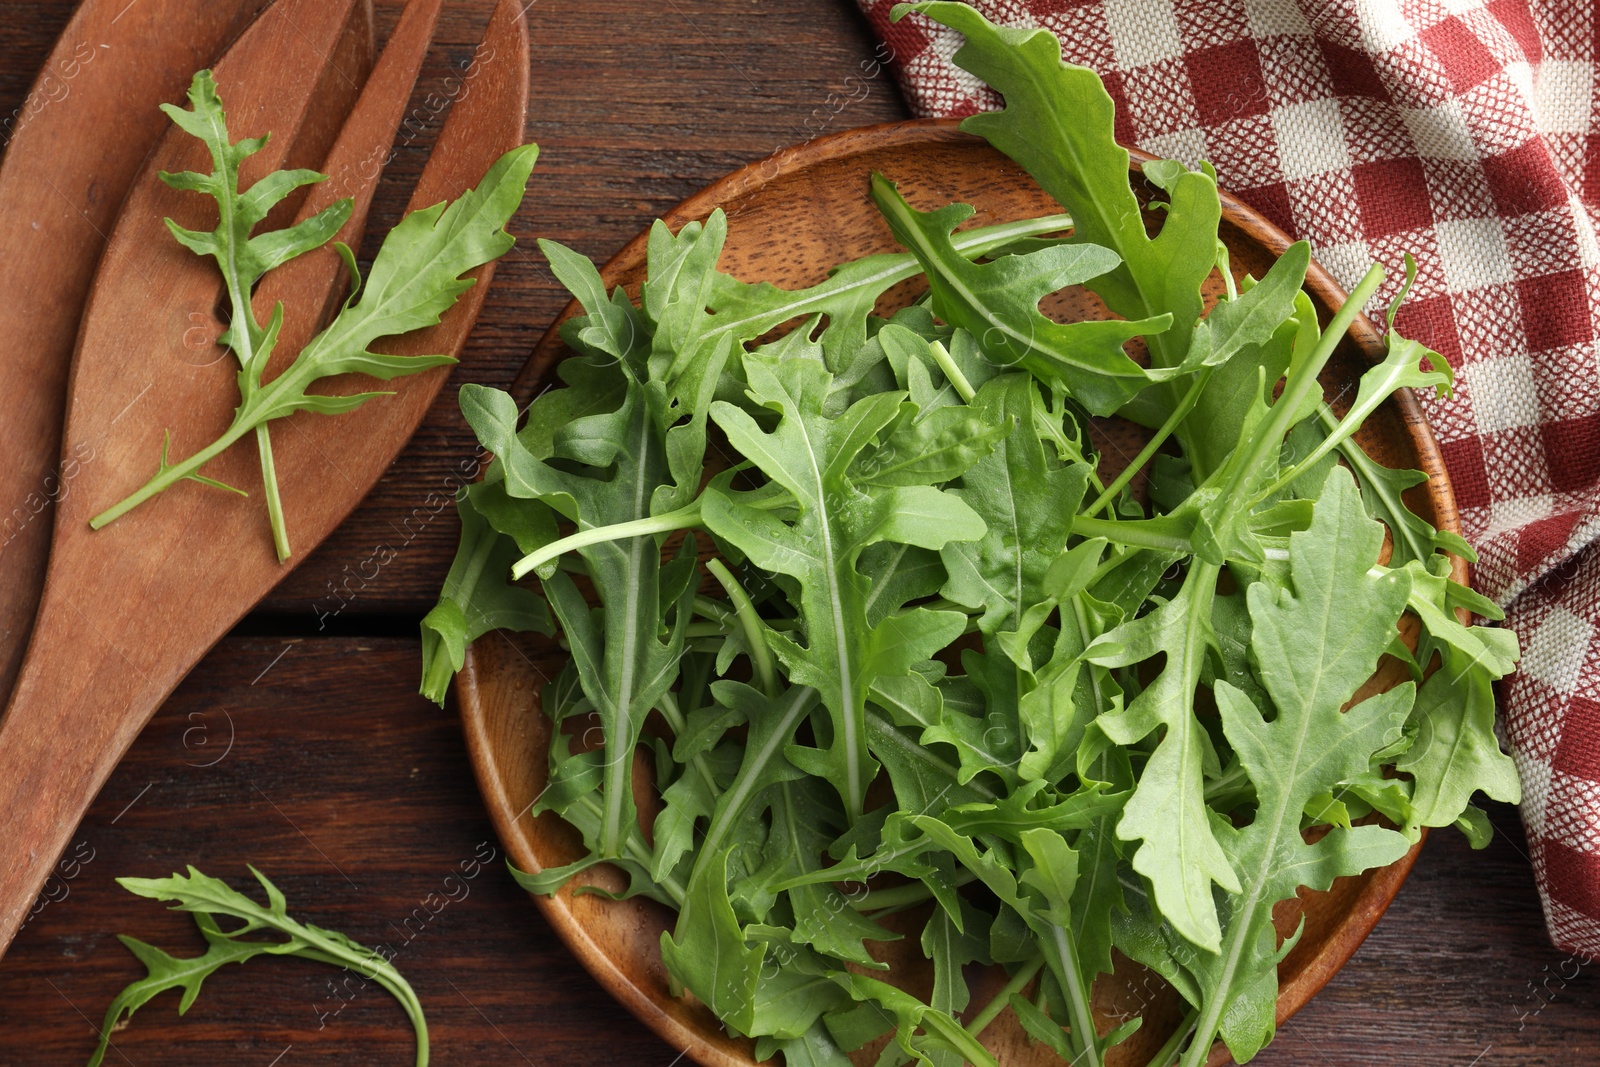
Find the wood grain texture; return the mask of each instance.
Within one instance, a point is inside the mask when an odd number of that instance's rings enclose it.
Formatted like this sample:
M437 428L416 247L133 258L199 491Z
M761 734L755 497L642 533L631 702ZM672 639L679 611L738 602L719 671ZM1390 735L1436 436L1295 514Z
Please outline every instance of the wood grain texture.
M159 170L208 172L209 151L175 127L164 133L146 160L113 226L85 307L73 353L61 455L77 466L73 492L58 500L43 593L26 653L0 723L0 809L7 813L6 835L0 839L0 953L101 781L166 694L237 616L217 618L229 598L212 594L197 604L196 595L214 585L196 565L206 553L181 552L187 535L219 555L227 522L201 514L148 510L109 536L97 536L86 524L121 480L148 478L151 428L161 457L163 428L187 415L191 437L226 428L230 413L204 405L203 380L235 374L221 359L183 359L210 348L186 344L192 317L208 318L222 288L213 266L167 238L165 216L203 232L216 210L156 180ZM254 136L275 128L281 134L240 168L246 183L282 166L305 167L325 157L372 64L371 14L360 1L289 0L268 9L215 65L215 76L233 97L230 133ZM279 75L292 79L290 92L268 88Z
M604 260L650 220L717 176L813 133L906 116L886 73L866 80L866 94L833 115L827 95L853 96L874 46L849 0L710 0L662 5L586 0L531 7L533 104L527 134L544 148L530 199L513 227L525 246L506 259L463 361L406 451L360 507L244 625L255 637L227 639L212 652L143 732L71 841L97 850L75 879L47 883L47 904L0 962L0 1067L75 1067L94 1045L89 1032L116 991L143 972L112 935L128 932L182 951L198 951L187 920L115 888L115 874L161 875L190 860L242 887L243 864L258 863L285 886L298 913L375 943L493 834L471 775L454 709L438 710L415 696L415 621L430 604L454 549L455 520L414 514L426 493L448 485L472 442L452 403L460 381L507 386L566 297L527 246L532 235L551 236ZM1394 905L1356 956L1253 1063L1266 1067L1527 1067L1600 1063L1600 982L1549 946L1515 811L1494 806L1495 844L1474 854L1453 834L1433 834ZM477 877L467 901L447 907L397 960L421 992L436 1038L436 1063L535 1064L539 1067L670 1067L681 1060L597 986L503 872ZM142 1009L109 1062L176 1067L327 1062L373 1067L409 1062L410 1036L398 1007L365 992L319 1030L317 1010L334 1006L325 971L307 962L272 961L218 975L182 1020L170 995ZM478 1L448 4L409 111L417 132L402 142L373 210L365 253L397 218L443 116L432 108L479 41L490 7ZM0 116L22 106L35 76L73 12L73 0L0 0ZM392 31L398 6L378 0L379 39ZM227 735L232 715L236 747L208 768ZM400 550L386 567L371 564L381 544ZM289 645L276 633L320 633L324 638Z
M0 243L8 252L0 261L0 291L11 295L0 311L0 393L9 399L0 450L0 567L8 577L0 586L0 692L9 692L24 650L40 592L51 527L51 506L71 491L76 463L58 463L67 374L85 300L107 235L137 169L167 121L156 104L179 99L194 69L211 63L223 45L243 29L266 0L178 0L133 12L123 0L88 0L78 10L41 66L8 49L18 63L8 76L39 68L37 79L0 122L0 143L6 152L0 170ZM167 20L187 26L186 33L173 34Z
M38 620L17 684L0 725L0 807L8 816L7 836L0 839L0 948L34 895L91 797L134 735L181 677L285 573L266 537L259 488L246 508L232 495L184 484L96 532L88 518L142 484L170 434L185 454L225 432L232 413L212 398L236 372L225 356L194 366L180 357L194 348L159 327L214 302L221 289L213 265L187 251L165 234L164 216L203 231L216 208L154 180L155 170L206 170L207 150L175 129L158 146L117 224L87 309L75 356L63 454L89 453L76 492L61 502ZM231 105L231 136L297 129L301 136L277 139L246 162L247 183L281 164L321 162L350 112L371 64L371 30L360 3L284 0L270 8L217 67L217 79ZM339 419L286 420L274 433L277 470L291 534L313 546L354 508L407 440L444 381L441 368L404 378L383 398ZM521 139L527 100L526 29L518 2L502 0L490 22L469 92L456 101L410 204L412 210L460 195ZM459 353L483 300L493 264L471 272L476 280L435 325L385 345L394 354ZM395 116L361 111L364 128L345 144L355 160L387 153ZM234 447L207 466L207 474L232 485L260 485L251 448ZM284 285L305 284L303 302L320 311L338 274L312 263ZM128 338L128 323L156 324L141 346ZM408 62L399 81L381 95L401 95L409 89ZM310 129L309 159L295 160Z

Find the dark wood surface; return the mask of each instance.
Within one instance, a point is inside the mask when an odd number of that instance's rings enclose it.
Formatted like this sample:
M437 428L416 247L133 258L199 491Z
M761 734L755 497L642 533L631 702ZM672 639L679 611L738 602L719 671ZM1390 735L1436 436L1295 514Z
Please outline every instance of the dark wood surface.
M149 726L96 802L44 904L0 964L0 1066L81 1064L108 1002L143 970L114 938L122 932L186 953L197 950L189 920L119 890L115 875L161 875L190 862L239 884L249 862L278 880L296 914L369 943L388 942L428 1008L437 1062L670 1067L677 1055L616 1007L572 960L506 875L468 768L453 707L442 711L416 697L416 619L428 607L454 547L454 516L413 510L472 449L453 402L459 381L507 385L564 298L527 242L504 262L464 361L410 447L359 510L196 670ZM532 96L528 136L542 145L541 162L515 233L553 237L603 259L656 215L718 175L812 134L905 116L888 74L861 80L874 45L848 0L606 2L542 2L530 7ZM1549 947L1515 811L1496 808L1497 841L1475 854L1452 834L1435 834L1388 915L1351 963L1254 1063L1281 1065L1574 1065L1600 1062L1600 988L1590 967ZM116 1039L108 1064L181 1064L410 1063L410 1032L399 1009L374 988L335 996L325 967L275 959L219 972L181 1020L172 993L150 1003ZM0 2L0 116L18 107L72 4ZM488 4L449 4L415 103L422 107L482 32ZM398 213L442 116L398 155L372 220L380 236ZM380 35L394 23L395 7L379 4Z

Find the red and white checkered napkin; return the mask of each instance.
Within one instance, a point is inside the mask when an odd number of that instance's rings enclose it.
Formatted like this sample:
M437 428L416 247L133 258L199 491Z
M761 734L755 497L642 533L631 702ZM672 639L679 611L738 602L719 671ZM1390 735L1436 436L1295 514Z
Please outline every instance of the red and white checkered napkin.
M1600 203L1600 101L1595 10L1586 0L977 0L994 22L1047 28L1061 37L1066 58L1099 71L1116 103L1118 139L1162 156L1214 163L1221 184L1292 235L1310 240L1317 258L1348 288L1375 259L1392 269L1373 311L1393 295L1403 253L1414 252L1421 271L1398 327L1444 354L1458 370L1456 395L1450 400L1423 399L1455 486L1466 536L1480 554L1474 584L1503 606L1524 644L1523 665L1503 691L1507 732L1523 779L1523 815L1552 938L1561 949L1600 958L1600 548L1591 544L1600 532L1600 277L1595 215ZM913 15L891 25L891 0L859 0L888 48L911 107L919 116L963 115L997 106L997 98L949 60L961 36Z

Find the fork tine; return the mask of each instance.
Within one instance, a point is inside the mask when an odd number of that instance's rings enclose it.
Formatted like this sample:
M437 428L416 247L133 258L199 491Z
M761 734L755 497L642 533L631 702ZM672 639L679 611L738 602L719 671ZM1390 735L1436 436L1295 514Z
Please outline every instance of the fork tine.
M329 179L312 186L294 221L303 220L344 197L353 199L352 213L334 239L359 247L371 203L386 163L392 157L395 137L432 38L443 0L410 0L370 75L363 90L320 169ZM344 266L331 244L299 256L266 276L252 299L258 320L267 321L276 302L285 303L285 318L267 378L288 365L332 313L345 288Z

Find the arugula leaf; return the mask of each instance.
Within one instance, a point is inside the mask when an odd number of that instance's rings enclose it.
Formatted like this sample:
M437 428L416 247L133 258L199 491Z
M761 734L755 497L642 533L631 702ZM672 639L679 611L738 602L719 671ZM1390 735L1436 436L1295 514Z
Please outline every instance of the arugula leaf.
M686 542L671 576L662 575L659 540L648 535L588 544L580 550L602 606L594 615L570 577L561 571L544 578L545 593L578 662L585 692L600 714L606 743L605 812L598 847L606 859L620 856L635 810L631 781L632 755L647 715L675 679L690 615L692 540ZM652 418L640 384L630 381L620 408L571 422L553 439L554 457L589 466L579 471L558 468L527 449L515 431L517 409L507 394L469 385L460 392L464 411L482 443L503 466L506 491L512 496L542 501L582 527L602 527L648 516L650 495L668 480L664 436ZM669 611L677 618L662 638L658 634Z
M1269 722L1244 694L1223 680L1215 688L1224 731L1255 786L1258 804L1249 825L1237 829L1219 821L1217 829L1242 888L1227 902L1226 929L1218 953L1193 955L1188 965L1199 984L1201 1015L1183 1067L1202 1064L1219 1030L1237 1060L1246 1061L1270 1038L1275 1021L1276 964L1282 955L1271 920L1272 906L1302 886L1325 890L1335 878L1394 862L1412 846L1405 835L1377 826L1335 827L1309 845L1300 832L1300 813L1312 797L1367 769L1374 754L1397 741L1416 692L1408 684L1340 710L1372 674L1410 595L1406 573L1369 574L1383 542L1383 529L1367 517L1351 475L1335 468L1324 487L1309 530L1291 535L1289 583L1257 582L1247 591L1253 620L1252 656L1278 714Z
M840 376L869 340L869 317L881 296L893 286L918 276L921 267L911 254L870 255L837 267L825 282L800 290L784 290L767 283L743 283L721 273L715 274L707 307L714 314L706 336L729 333L742 343L752 341L792 321L801 318L808 335L823 318L819 341L824 363L832 373ZM975 228L953 235L950 241L957 254L968 259L997 254L1021 240L1070 228L1073 220L1063 214Z
M767 968L767 945L748 940L729 901L726 876L727 852L714 856L709 877L697 879L681 908L677 932L661 934L662 958L672 975L709 1006L727 1026L746 1036L770 1035L783 1039L799 1039L809 1032L825 1011L839 1007L843 999L829 973L811 973L799 966Z
M1216 837L1204 799L1203 776L1216 773L1216 754L1195 713L1194 700L1206 656L1215 644L1210 615L1219 571L1215 566L1195 560L1178 595L1145 616L1127 622L1099 638L1083 655L1091 662L1118 668L1166 656L1160 674L1123 709L1100 715L1096 725L1113 742L1132 745L1164 726L1165 730L1143 770L1116 830L1119 839L1143 841L1131 860L1135 869L1151 880L1157 907L1183 937L1212 953L1220 947L1221 933L1211 889L1213 882L1231 894L1241 892L1241 885Z
M938 1067L932 1057L944 1051L977 1067L998 1067L995 1058L950 1015L926 1004L899 988L866 976L840 972L835 979L858 1001L874 1003L894 1016L896 1021L896 1044L903 1053L924 1067Z
M273 308L271 324L264 329L256 319L250 302L253 285L268 271L329 241L347 221L353 206L349 197L340 200L292 227L251 236L251 230L280 202L298 188L324 180L326 176L308 169L274 171L253 184L245 194L238 190L241 163L265 147L267 137L230 142L223 108L210 70L195 73L188 95L194 109L184 110L168 103L160 106L178 127L205 143L214 162L212 174L160 172L159 178L172 189L204 193L217 200L219 224L211 233L190 230L167 218L164 223L178 242L197 254L213 256L223 276L230 304L230 326L217 340L232 349L240 365L238 380L241 397L247 399L258 388L282 320L282 303ZM280 563L290 555L267 426L256 426L256 436L271 526ZM191 472L190 479L228 488ZM164 446L161 467L168 467Z
M1167 185L1168 202L1159 234L1149 238L1138 201L1128 181L1128 153L1113 140L1113 103L1092 69L1062 62L1060 42L1045 30L996 27L970 6L943 1L895 5L893 20L915 11L962 33L967 41L951 58L1005 97L1004 109L972 115L960 127L986 140L1018 163L1073 216L1075 241L1110 248L1122 261L1086 283L1113 311L1132 322L1169 316L1164 330L1151 325L1147 338L1154 368L1170 369L1184 364L1192 328L1202 312L1200 285L1212 270L1220 203L1213 177L1186 169Z
M191 866L186 872L159 879L119 878L118 883L135 895L174 903L171 910L190 912L207 944L207 951L199 957L177 958L134 938L119 935L119 940L146 966L148 976L130 984L112 1001L101 1028L100 1041L87 1066L100 1067L113 1032L127 1023L136 1010L167 989L183 989L178 1014L185 1014L199 994L203 980L228 963L241 963L260 955L291 955L353 970L364 979L375 981L393 995L408 1015L416 1032L416 1067L426 1067L429 1060L428 1031L421 1004L409 983L382 953L367 948L339 933L289 917L285 896L264 874L252 867L248 869L268 895L265 907ZM240 924L224 931L218 918L238 920ZM250 936L259 933L284 935L282 940L266 940Z
M1419 689L1410 722L1417 736L1406 751L1394 761L1395 769L1413 777L1409 825L1436 827L1452 825L1468 811L1472 794L1480 790L1494 799L1513 804L1522 799L1515 763L1501 748L1494 731L1495 703L1492 682L1497 675L1480 660L1471 660L1455 650L1446 653L1442 665Z
M874 173L872 195L897 241L915 255L930 279L933 312L944 321L965 329L981 341L986 356L1000 366L1021 365L1043 379L1058 382L1095 414L1110 414L1151 382L1176 374L1151 371L1136 364L1121 347L1134 336L1156 333L1170 325L1170 316L1156 315L1133 321L1092 320L1061 324L1045 316L1038 306L1043 296L1073 284L1085 283L1112 270L1119 262L1114 251L1094 244L1055 245L1027 253L1004 256L987 263L972 263L957 252L950 241L951 232L974 213L970 205L956 204L929 214L911 208L892 183Z
M309 171L276 171L241 194L237 189L239 163L262 147L263 138L229 143L224 115L209 70L196 73L190 91L191 111L164 106L177 125L206 142L217 168L210 176L190 172L162 177L175 188L206 193L219 201L218 229L206 234L167 223L176 238L196 253L213 255L222 265L234 308L233 321L223 339L240 359L240 400L228 429L215 442L177 463L168 463L164 446L157 474L129 496L92 518L89 525L97 530L179 481L189 479L218 484L198 474L201 468L247 434L257 433L276 549L281 562L290 555L266 431L267 423L302 410L337 415L384 393L373 392L337 395L308 392L321 379L354 373L386 380L456 362L448 355L398 356L371 351L377 341L434 325L474 281L460 276L503 255L515 243L503 228L520 203L538 150L533 144L511 150L493 164L478 186L455 200L412 212L390 231L373 262L364 287L354 269L354 255L340 246L357 284L338 315L299 352L289 367L269 382L262 382L284 319L281 304L263 330L249 308L249 287L264 272L328 240L349 214L346 200L290 228L249 237L249 229L289 192L322 176Z
M1034 429L1035 415L1043 406L1037 385L1026 375L1007 374L985 383L971 404L992 425L1010 427L995 450L966 469L956 495L984 520L986 531L978 540L954 542L944 547L940 555L950 576L941 590L943 596L982 613L977 624L986 635L1019 626L1027 609L1044 598L1044 577L1068 543L1072 518L1087 486L1088 468L1083 464L1064 465L1050 461Z
M656 878L654 852L637 822L627 826L620 845L609 854L598 847L607 818L607 805L601 789L606 770L602 750L574 752L571 738L557 730L550 738L549 779L532 810L534 814L553 811L579 832L589 853L571 864L530 873L511 868L514 879L527 891L540 894L554 893L579 874L602 862L611 864L629 877L629 884L621 898L644 895L673 906L681 906L687 889L671 872ZM596 887L583 886L575 892L604 892Z
M463 666L466 646L483 634L495 629L551 633L551 621L545 603L533 591L505 582L511 565L520 553L516 541L493 528L472 499L492 492L495 483L480 483L465 490L456 505L462 528L460 547L445 580L438 603L420 622L423 646L424 673L421 694L442 707L451 676Z
M863 812L865 789L877 769L868 750L863 703L875 677L902 675L958 635L965 621L959 613L918 608L891 616L871 627L866 620L867 581L855 565L865 547L887 541L937 550L949 542L982 536L984 522L956 497L925 485L895 485L870 496L855 488L849 469L873 438L899 414L903 398L891 392L857 402L838 419L827 419L821 411L830 376L820 365L802 360L771 365L753 355L743 361L752 401L781 415L774 431L766 432L746 411L720 400L712 406L712 416L732 444L791 498L798 512L792 525L728 492L709 486L702 499L706 526L763 568L795 579L800 587L798 610L805 627L805 646L773 630L767 638L795 682L816 688L829 712L833 736L824 749L790 749L789 761L834 783L852 820Z

